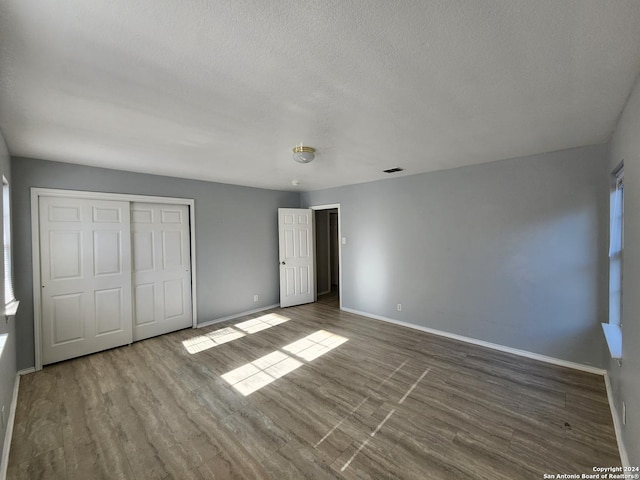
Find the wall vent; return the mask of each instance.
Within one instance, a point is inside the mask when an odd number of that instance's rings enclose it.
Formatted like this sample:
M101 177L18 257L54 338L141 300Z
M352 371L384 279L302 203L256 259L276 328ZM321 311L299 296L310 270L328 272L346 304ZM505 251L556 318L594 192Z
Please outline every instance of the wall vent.
M399 167L393 167L395 168L390 168L382 171L385 173L394 173L403 171L406 169Z

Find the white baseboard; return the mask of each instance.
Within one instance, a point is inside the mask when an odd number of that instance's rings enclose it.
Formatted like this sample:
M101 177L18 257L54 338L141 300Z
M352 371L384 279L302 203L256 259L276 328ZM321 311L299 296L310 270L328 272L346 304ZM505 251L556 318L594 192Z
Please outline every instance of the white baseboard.
M274 304L268 306L255 309L247 311L224 317L219 318L201 323L197 324L197 328L200 328L238 318L274 308L279 307L279 304Z
M26 375L31 373L35 373L36 370L35 367L30 367L25 369L24 369L17 372L17 375L22 376L22 375Z
M11 443L16 411L19 386L21 373L19 371L16 375L7 424L0 463L0 480L6 480L8 466L10 447Z
M386 322L410 328L432 334L500 351L556 365L570 368L600 375L605 375L607 370L574 362L564 360L536 353L505 346L452 333L397 320L348 308L342 307L343 311Z
M610 408L619 451L621 461L623 467L631 467L626 450L621 434L622 428L621 420L614 402L611 383L609 375L606 372L604 376L608 400Z

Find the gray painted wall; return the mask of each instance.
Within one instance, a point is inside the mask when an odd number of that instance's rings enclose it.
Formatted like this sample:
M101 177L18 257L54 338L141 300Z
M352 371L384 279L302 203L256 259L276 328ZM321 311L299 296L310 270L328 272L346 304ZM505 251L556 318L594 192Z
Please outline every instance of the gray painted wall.
M624 190L625 200L624 223L623 298L623 358L621 367L611 360L608 370L611 381L615 407L620 415L622 411L622 400L627 404L627 424L622 427L622 435L631 465L640 465L640 296L637 289L640 284L640 246L638 242L640 235L640 152L640 81L638 79L612 137L609 168L611 172L623 159L625 164L624 177Z
M600 145L461 168L301 194L301 206L341 203L342 235L348 241L343 247L343 307L604 369L607 348L599 324L607 317L608 147ZM398 303L403 305L402 313L395 310Z
M31 255L30 187L38 187L187 198L195 198L197 271L197 308L199 323L274 304L279 302L277 208L282 207L299 207L299 194L295 192L283 192L153 175L142 174L33 159L12 158L13 194L15 218L14 236L16 245L15 256L19 271L16 280L16 294L22 303L17 316L18 365L21 369L34 366L33 323L32 260ZM254 293L259 295L259 302L253 302Z
M5 406L5 418L8 419L14 384L17 372L16 361L16 318L0 316L0 345L5 345L1 347L0 358L0 407ZM0 130L0 176L4 175L10 183L10 187L13 187L10 172L10 158L4 138ZM0 453L2 450L6 431L6 427L0 423ZM0 298L4 298L4 275L0 273L0 292L2 296ZM0 238L3 238L3 225L0 221ZM2 210L2 195L0 195L0 213ZM14 267L15 274L18 274L19 269Z

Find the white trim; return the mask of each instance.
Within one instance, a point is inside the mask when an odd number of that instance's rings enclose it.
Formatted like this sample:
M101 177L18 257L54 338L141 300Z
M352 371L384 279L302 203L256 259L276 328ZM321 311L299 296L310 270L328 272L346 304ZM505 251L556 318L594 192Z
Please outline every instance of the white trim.
M393 319L348 308L342 308L342 310L347 312L382 321L406 327L444 337L512 354L556 365L600 375L605 375L607 370L574 362L564 360L536 353L505 346L456 334Z
M34 322L34 367L37 371L42 369L41 336L41 312L40 251L39 239L40 235L39 230L39 198L40 194L32 188L31 191L31 216L32 248L32 268L33 282L32 286L33 294Z
M309 208L312 210L326 210L337 209L338 213L338 258L339 266L338 264L339 274L339 289L340 309L342 309L343 301L343 276L342 253L342 227L341 225L342 219L340 203L333 204L329 204L310 206Z
M145 195L113 193L57 189L53 189L36 187L31 187L32 197L34 193L38 196L58 197L69 198L80 198L100 200L107 200L167 204L182 204L189 205L195 201L193 199L178 197L150 196Z
M602 328L604 333L610 354L612 359L618 360L622 360L622 331L620 325L613 324L607 323L601 323Z
M626 450L622 437L622 425L614 402L610 378L607 372L605 372L604 377L607 395L612 417L619 452L621 461L623 467L631 467Z
M202 323L197 325L197 328L201 328L231 320L248 315L279 307L279 303L263 307L235 314L228 316L222 317Z
M314 302L317 302L317 297L331 292L331 273L332 269L331 260L331 255L328 255L326 259L327 263L327 278L330 289L322 291L323 292L318 291L319 287L317 281L318 273L317 248L314 248L314 270L316 278L316 290L314 293ZM328 249L331 241L330 222L330 216L327 214L325 227L326 229L326 238ZM315 247L317 247L317 241L318 237L315 211L316 213L317 209L311 209L313 213L313 226L314 228L313 235L315 243Z
M37 372L36 371L35 367L31 367L24 369L17 372L18 375L20 376L27 375L33 373Z
M0 463L0 480L6 480L11 442L14 425L20 379L20 373L18 372L15 379L13 392L10 406L9 415L6 428L5 435Z
M190 203L187 204L189 209L190 223L190 244L191 266L191 282L192 316L192 328L197 328L197 304L196 271L196 236L195 227L196 229L195 220L195 199L189 199Z
M340 203L336 203L334 204L328 204L312 206L308 207L309 209L314 210L322 210L335 209L339 209L340 207Z
M14 299L14 300L9 303L5 305L4 311L4 315L7 316L15 316L17 312L20 302L20 301Z
M189 207L190 216L191 268L192 328L197 328L196 263L195 232L195 200L186 198L153 196L128 194L67 190L32 187L31 192L32 259L33 279L34 329L35 370L42 370L41 334L41 309L39 227L39 196L124 201L164 204L185 205Z

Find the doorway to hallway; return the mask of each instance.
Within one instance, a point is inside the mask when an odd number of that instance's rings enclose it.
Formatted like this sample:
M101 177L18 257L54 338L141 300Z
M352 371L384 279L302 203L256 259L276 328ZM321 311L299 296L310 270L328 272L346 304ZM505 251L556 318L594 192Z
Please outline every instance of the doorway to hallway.
M340 307L340 227L339 206L330 205L322 207L312 207L315 212L314 216L315 232L315 251L316 297L318 302L329 304L336 307Z

